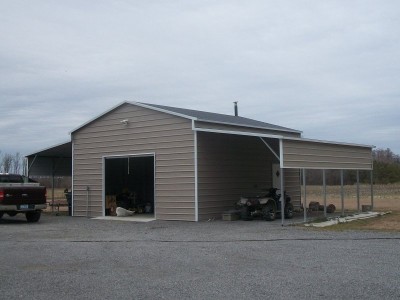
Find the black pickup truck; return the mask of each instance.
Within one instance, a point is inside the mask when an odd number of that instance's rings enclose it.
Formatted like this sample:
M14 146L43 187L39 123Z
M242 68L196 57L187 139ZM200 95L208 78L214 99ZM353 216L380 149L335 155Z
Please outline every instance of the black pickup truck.
M5 213L10 216L14 216L19 213L24 213L28 222L38 222L40 218L42 210L46 208L46 187L40 185L27 177L16 174L8 174L0 173L0 218L2 218Z

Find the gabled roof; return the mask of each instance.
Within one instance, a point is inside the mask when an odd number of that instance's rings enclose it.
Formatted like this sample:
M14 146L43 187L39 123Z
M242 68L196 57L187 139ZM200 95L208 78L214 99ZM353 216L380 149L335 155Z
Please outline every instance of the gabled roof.
M199 121L222 124L247 127L289 132L301 133L301 131L296 130L280 126L251 119L239 116L229 115L207 112L188 109L166 106L153 104L143 103L138 102L133 104L135 104L144 106L148 108L155 108L162 111L167 112L171 112L178 115Z
M271 130L289 132L297 133L301 133L301 131L296 130L259 121L243 117L238 116L221 114L202 111L173 107L154 104L145 103L137 102L130 102L126 101L115 106L98 116L92 119L71 131L71 134L76 131L82 128L119 107L126 104L135 105L146 108L174 115L196 121L200 121L212 123L229 125Z

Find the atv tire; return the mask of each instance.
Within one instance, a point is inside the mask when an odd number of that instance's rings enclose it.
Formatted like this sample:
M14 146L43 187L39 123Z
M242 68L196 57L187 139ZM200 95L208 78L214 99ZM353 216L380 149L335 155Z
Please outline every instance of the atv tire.
M285 206L284 211L284 215L286 219L290 219L293 218L294 212L294 208L292 203L287 203Z
M276 209L272 202L270 202L263 206L262 211L262 215L264 219L264 220L269 221L274 221L276 217Z

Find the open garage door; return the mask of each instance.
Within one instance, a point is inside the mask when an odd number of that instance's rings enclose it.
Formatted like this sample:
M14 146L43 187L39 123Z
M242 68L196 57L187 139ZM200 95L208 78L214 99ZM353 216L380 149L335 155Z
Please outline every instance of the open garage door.
M145 155L143 156L109 157L104 158L104 171L105 215L115 215L115 211L116 207L120 207L134 211L139 214L144 213L154 213L154 155Z

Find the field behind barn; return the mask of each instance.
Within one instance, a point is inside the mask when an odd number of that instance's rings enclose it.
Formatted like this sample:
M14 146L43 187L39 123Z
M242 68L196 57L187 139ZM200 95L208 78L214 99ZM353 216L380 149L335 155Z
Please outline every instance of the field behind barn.
M394 184L377 184L373 186L374 194L373 201L374 199L374 210L379 211L385 211L389 210L396 211L400 211L400 183ZM344 207L346 211L353 211L357 209L357 189L356 185L346 185L344 188ZM341 186L327 186L327 204L333 203L339 211L341 207ZM307 204L311 201L318 201L322 205L324 200L323 195L323 186L306 186L306 190ZM363 205L371 205L371 185L364 185L360 185L360 207Z

